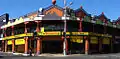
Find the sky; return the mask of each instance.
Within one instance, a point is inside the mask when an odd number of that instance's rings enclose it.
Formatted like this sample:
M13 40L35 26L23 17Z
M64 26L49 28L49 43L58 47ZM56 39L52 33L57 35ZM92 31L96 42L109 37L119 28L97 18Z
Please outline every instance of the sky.
M96 15L100 15L103 11L106 16L107 17L112 20L116 20L120 15L120 0L67 0L67 2L68 6L70 2L74 2L73 3L70 7L74 9L76 9L80 8L81 5L87 13L88 12L89 14ZM9 13L11 19L12 18L17 18L31 12L38 10L40 8L45 8L51 5L52 5L52 0L0 0L0 15L1 15L5 13ZM56 4L59 6L64 7L63 0L56 0L57 2Z

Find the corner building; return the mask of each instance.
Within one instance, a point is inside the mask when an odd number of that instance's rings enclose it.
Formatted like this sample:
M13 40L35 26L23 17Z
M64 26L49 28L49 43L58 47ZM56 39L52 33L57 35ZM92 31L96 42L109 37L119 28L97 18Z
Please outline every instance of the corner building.
M64 13L64 9L61 7L57 5L54 4L46 8L42 8L41 10L32 12L27 14L23 16L18 19L16 19L12 22L10 21L6 24L1 27L1 31L3 31L4 36L2 39L2 50L5 52L24 53L27 54L29 51L29 49L32 49L32 52L37 54L48 53L63 53L63 42L64 38L63 34L64 26L64 16L63 18ZM75 10L68 8L67 9L67 24L66 29L67 27L66 37L67 39L66 44L66 48L67 54L85 54L102 53L106 53L119 52L119 50L115 50L117 46L118 48L119 44L115 44L115 42L119 42L119 29L120 29L119 24L119 19L114 22L110 22L110 21L103 13L98 16L96 16L92 17L91 14L89 14L81 7L76 10Z

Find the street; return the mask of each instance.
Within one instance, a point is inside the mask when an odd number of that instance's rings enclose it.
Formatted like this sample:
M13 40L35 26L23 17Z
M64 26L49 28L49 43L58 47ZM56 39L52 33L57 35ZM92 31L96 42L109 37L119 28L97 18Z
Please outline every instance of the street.
M120 59L120 53L112 54L104 54L90 55L78 55L80 54L75 55L61 56L17 56L10 54L5 54L7 53L3 54L0 56L0 59ZM8 57L8 55L9 55L9 56Z

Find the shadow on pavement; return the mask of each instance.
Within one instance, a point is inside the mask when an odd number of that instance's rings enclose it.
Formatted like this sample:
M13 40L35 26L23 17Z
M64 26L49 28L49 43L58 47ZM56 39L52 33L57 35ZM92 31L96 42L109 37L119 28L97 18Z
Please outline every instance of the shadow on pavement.
M0 58L3 58L3 56L0 56Z

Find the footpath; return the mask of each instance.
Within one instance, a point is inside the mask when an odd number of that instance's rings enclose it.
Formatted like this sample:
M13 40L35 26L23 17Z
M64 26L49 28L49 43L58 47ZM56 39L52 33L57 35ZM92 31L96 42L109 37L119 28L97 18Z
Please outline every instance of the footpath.
M54 54L46 53L44 54L40 54L38 55L32 54L32 56L39 56L52 57L61 57L74 56L80 56L85 54L73 54L64 56L63 54ZM30 56L30 54L18 53L6 52L0 52L0 56Z

